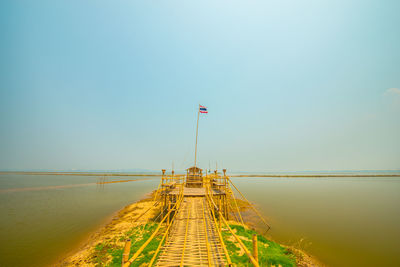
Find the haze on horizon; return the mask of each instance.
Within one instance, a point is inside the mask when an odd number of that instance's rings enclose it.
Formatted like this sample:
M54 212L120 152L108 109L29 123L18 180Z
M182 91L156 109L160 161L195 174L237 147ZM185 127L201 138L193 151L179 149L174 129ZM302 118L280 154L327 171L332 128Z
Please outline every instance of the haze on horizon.
M400 28L400 1L359 0L339 1L45 1L20 1L5 0L0 5L2 31L0 74L0 170L46 169L57 170L87 170L144 169L157 170L170 167L173 161L177 170L193 165L197 109L199 104L209 107L209 114L200 116L198 165L208 169L209 163L237 171L381 170L400 169Z

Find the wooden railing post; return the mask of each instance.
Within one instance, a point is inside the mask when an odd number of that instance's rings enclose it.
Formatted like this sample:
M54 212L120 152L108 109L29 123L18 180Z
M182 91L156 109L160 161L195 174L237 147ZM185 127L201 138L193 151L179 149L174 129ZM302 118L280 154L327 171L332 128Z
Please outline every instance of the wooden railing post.
M131 239L127 239L125 245L122 257L122 266L124 266L124 265L129 259L130 250L131 246Z
M169 214L170 208L169 201L169 197L166 199L168 199L167 202L167 215L168 213L167 218L167 227L170 223L170 212Z
M257 263L259 262L258 255L258 250L257 239L257 235L255 234L253 234L253 239L252 237L253 245L253 255L254 259L258 262Z
M221 209L222 209L221 200L221 196L219 196L219 208L218 206L219 212L219 228L221 232L222 228L222 217L221 219L222 214Z

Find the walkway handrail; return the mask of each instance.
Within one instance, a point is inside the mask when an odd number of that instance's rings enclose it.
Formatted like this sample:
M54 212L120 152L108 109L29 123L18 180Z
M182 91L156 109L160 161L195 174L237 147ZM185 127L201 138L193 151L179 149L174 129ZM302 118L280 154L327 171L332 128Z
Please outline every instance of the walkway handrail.
M173 207L163 218L156 229L153 233L147 240L138 250L126 263L124 263L123 267L129 267L138 257L146 247L153 239L161 228L162 224L174 209L177 207L178 203L179 203L179 205L183 198L183 190L181 190L178 201L177 201Z
M253 256L246 246L243 243L240 239L233 231L226 220L223 216L221 211L217 208L217 206L211 198L212 204L213 202L214 207L216 207L218 211L220 219L222 219L224 223L227 227L230 232L235 238L236 240L245 252L254 266L257 267L259 267L259 265L257 261ZM206 197L210 198L209 197L208 194L207 192Z
M237 211L239 215L239 216L242 226L244 226L244 222L238 206L236 199L233 194L232 189L229 183L228 183L230 191L232 192L233 197L232 197L234 201ZM227 176L226 178L228 178Z
M166 185L169 183L164 183L164 180L170 180L174 181L178 184L183 184L184 182L185 175L179 174L177 175L163 175L160 181L156 191L155 190L154 199L155 201L157 197L158 197L161 191L165 191L164 185Z
M149 267L151 267L155 260L162 246L163 242L166 238L173 223L172 223L177 214L179 209L182 202L181 200L176 208L176 211L173 216L164 234L162 239L159 244L159 245L156 250L148 266Z
M145 211L138 216L133 220L132 219L131 224L135 223L136 222L143 216L148 212L156 207L157 207L158 204L160 204L160 201L156 201L154 204ZM145 225L147 224L149 218L147 218Z
M211 207L211 204L207 194L208 190L206 193L206 196L207 202L211 211L214 222L217 230L218 234L220 240L226 257L228 264L228 266L232 266L232 263L228 252L224 241L221 232L222 231L218 228L217 223L214 212L214 208ZM210 189L207 186L206 190Z
M233 183L228 176L227 179L234 187L239 193L245 201L246 201L259 217L268 228L267 231L270 230L271 227L270 226L259 212L254 206L251 202L248 201L245 197L240 191Z
M154 199L153 200L155 201L159 193L162 182L161 180L158 186L154 195Z

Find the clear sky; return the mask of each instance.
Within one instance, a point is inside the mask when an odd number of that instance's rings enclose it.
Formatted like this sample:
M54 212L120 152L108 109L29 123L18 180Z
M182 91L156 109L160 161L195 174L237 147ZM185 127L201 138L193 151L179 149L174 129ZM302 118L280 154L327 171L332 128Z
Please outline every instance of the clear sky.
M201 115L199 129L199 165L204 168L218 160L219 166L238 171L374 170L400 168L400 1L382 0L287 1L283 0L245 1L161 1L94 1L70 0L28 1L2 0L0 6L0 28L2 39L0 46L0 169L105 170L170 168L172 160L178 170L193 165L196 122L198 103L208 107L209 114Z

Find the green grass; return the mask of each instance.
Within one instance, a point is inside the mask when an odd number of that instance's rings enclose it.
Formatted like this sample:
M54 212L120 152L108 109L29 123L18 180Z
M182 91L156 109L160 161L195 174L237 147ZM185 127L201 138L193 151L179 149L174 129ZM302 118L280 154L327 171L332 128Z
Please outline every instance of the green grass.
M253 234L257 234L258 244L258 248L259 262L260 266L269 266L273 265L278 266L279 264L283 267L292 267L296 266L296 262L295 257L292 253L285 248L278 244L265 238L264 236L258 234L252 230L246 229L242 226L238 225L230 225L231 229L236 229L236 235L244 237L250 241L245 240L241 240L248 249L252 252L252 238ZM237 266L252 266L247 255L245 254L239 256L240 248L237 246L240 246L236 241L234 242L227 240L228 238L232 240L233 237L229 231L222 231L223 237L233 264Z
M92 257L92 262L97 266L121 267L124 245L120 242L130 238L132 243L130 254L130 258L145 243L158 226L158 223L148 223L145 227L141 226L133 228L122 236L113 240L99 244L95 247L95 251ZM292 267L296 266L295 256L289 250L257 233L255 231L247 229L239 225L229 225L234 230L236 230L236 235L244 237L249 240L241 240L251 252L252 250L252 238L253 234L257 234L259 259L260 266L280 265L283 267ZM229 231L223 231L222 234L228 251L234 266L252 266L246 254L239 255L240 249L237 242L228 241L233 238ZM150 261L162 238L163 228L158 235L149 243L140 255L131 266L137 267Z
M93 262L97 266L120 267L122 262L123 245L117 245L116 239L111 241L99 244L95 248L95 252L92 256ZM130 257L132 257L137 250L145 243L158 226L158 223L149 223L142 230L142 226L136 227L127 232L124 236L119 238L119 242L127 239L131 239L131 244ZM135 261L131 266L136 267L141 265L150 261L162 238L161 234L157 234L155 238L148 244L141 254ZM109 263L108 260L111 256L111 260ZM161 233L164 231L160 230L159 232Z

